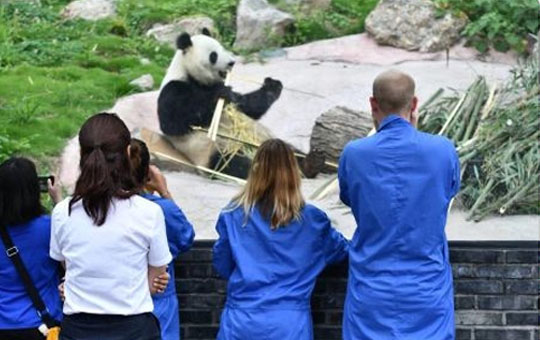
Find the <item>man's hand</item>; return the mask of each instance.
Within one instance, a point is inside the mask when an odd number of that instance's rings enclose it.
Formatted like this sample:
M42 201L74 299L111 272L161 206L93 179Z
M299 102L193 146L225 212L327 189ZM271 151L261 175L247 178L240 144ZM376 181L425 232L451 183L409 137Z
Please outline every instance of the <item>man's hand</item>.
M169 193L166 180L164 176L159 169L154 165L150 165L149 170L149 180L146 187L149 191L157 191L160 196L164 198L171 199L172 197Z

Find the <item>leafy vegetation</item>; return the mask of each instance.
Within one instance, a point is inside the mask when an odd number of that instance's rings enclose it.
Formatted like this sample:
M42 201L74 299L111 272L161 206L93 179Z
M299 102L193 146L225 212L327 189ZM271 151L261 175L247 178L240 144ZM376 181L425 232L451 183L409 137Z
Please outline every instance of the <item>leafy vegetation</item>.
M473 46L481 52L485 52L491 47L503 52L513 49L521 53L525 52L527 45L527 35L532 34L536 35L539 29L539 5L538 0L434 0L440 8L443 15L448 9L458 15L465 15L470 21L462 34L468 39L468 43Z
M502 86L489 88L484 78L481 77L471 85L465 93L442 96L442 91L438 92L432 101L421 110L420 129L446 136L457 144L462 167L462 189L460 195L461 201L469 211L469 218L479 220L489 214L540 214L540 184L538 176L540 166L538 113L540 109L538 75L538 59L532 56L528 61L514 70L512 79Z

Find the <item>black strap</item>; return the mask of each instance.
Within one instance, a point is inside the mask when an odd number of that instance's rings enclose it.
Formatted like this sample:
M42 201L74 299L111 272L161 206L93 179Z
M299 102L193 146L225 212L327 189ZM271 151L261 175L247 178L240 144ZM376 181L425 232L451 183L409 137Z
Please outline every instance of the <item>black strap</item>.
M10 258L23 282L25 288L34 306L37 310L39 316L44 324L49 328L57 326L57 322L51 317L25 266L23 262L18 249L14 244L7 230L7 228L0 225L0 234L6 251L6 255Z

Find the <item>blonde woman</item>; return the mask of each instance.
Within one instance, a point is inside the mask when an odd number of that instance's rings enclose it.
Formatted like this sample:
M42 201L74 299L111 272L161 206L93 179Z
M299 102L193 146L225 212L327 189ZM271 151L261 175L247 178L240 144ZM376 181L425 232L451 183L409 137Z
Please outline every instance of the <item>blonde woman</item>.
M280 139L272 139L263 143L255 156L245 188L220 215L216 228L220 236L214 247L214 267L221 276L228 280L227 301L222 316L218 339L259 339L296 340L313 339L310 305L310 298L318 275L326 265L344 259L348 251L348 244L344 237L332 227L329 219L324 212L313 206L305 203L300 190L301 181L299 168L292 149Z

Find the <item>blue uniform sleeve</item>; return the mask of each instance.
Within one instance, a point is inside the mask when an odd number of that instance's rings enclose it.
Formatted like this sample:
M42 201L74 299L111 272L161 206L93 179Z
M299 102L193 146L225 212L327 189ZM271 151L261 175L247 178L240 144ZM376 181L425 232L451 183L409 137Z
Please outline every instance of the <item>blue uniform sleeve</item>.
M219 236L213 247L213 265L215 269L222 278L228 279L234 270L235 266L229 241L227 231L227 227L225 217L221 214L217 222L216 229Z
M341 200L345 205L350 206L350 200L347 181L348 181L346 169L346 164L345 160L346 156L346 148L345 148L342 153L340 159L338 167L338 177L340 192L340 198Z
M322 239L324 256L326 264L330 264L342 261L348 256L349 247L349 243L342 234L332 227L331 222L327 214L322 211L318 210L317 213L317 219L320 224L321 222L323 226L322 233Z
M169 247L174 258L179 254L188 251L192 246L195 235L194 229L192 225L188 220L182 211L175 202L168 200L164 208L165 214L165 220Z
M450 197L454 197L459 192L461 184L461 177L460 162L459 157L455 148L452 145L452 170Z

